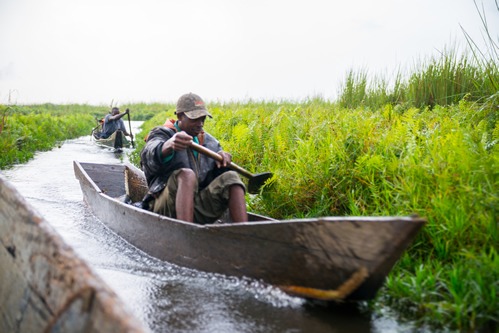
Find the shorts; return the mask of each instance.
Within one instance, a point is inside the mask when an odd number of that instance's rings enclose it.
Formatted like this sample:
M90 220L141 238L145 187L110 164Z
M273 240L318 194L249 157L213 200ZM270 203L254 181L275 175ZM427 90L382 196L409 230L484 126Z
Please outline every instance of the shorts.
M227 171L216 178L205 188L200 191L196 191L194 195L194 217L195 223L202 224L206 224L213 223L223 215L228 208L229 198L229 188L234 185L238 185L242 187L246 190L245 186L238 174L234 171ZM177 176L181 170L177 170L172 173L168 180L165 188L155 200L153 206L153 212L174 218L176 218L175 201L178 185Z

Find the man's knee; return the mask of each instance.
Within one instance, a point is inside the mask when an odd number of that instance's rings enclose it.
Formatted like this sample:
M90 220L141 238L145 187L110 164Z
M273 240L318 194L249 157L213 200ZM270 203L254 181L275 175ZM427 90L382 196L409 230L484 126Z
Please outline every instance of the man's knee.
M186 168L182 168L178 170L179 172L175 175L177 183L180 186L188 186L193 187L197 182L197 177L195 173L192 169Z
M243 196L245 193L245 188L244 184L242 184L236 183L229 186L229 191L230 189L231 194L234 193L242 193Z
M194 178L194 179L196 178L196 174L195 173L192 169L186 168L180 168L182 169L178 169L178 173L176 175L177 179L182 179L186 180Z

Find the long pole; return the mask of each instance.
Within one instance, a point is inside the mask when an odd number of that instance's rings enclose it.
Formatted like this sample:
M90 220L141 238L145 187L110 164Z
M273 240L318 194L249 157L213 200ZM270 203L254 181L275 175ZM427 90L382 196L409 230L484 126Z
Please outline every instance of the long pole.
M131 125L129 110L130 109L125 109L128 111L127 116L128 117L129 129L131 137L131 143L133 148L135 148L132 134Z

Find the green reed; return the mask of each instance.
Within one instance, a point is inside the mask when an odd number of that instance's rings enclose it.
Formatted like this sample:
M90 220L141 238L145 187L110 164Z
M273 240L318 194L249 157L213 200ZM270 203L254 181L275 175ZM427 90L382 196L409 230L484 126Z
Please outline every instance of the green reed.
M381 75L369 75L366 69L348 72L341 87L338 101L342 107L348 108L365 107L373 109L377 109L386 104L398 105L402 110L408 106L415 106L420 108L456 104L466 96L469 100L497 106L499 99L499 46L497 42L497 33L490 30L484 10L478 6L475 0L475 6L483 26L483 38L485 46L480 47L474 38L463 28L463 33L468 45L462 54L457 52L457 47L444 49L439 55L425 58L417 63L408 73L399 69L393 81ZM499 7L497 7L496 18L499 18Z
M280 219L332 215L409 215L414 213L427 217L428 223L390 276L387 288L378 302L403 310L416 308L411 317L437 325L445 325L457 328L472 329L488 321L498 319L499 307L495 300L499 292L496 247L498 243L497 223L498 219L499 121L496 109L487 109L465 99L456 105L447 107L436 106L431 110L411 107L404 111L387 104L375 112L364 108L345 109L334 103L313 99L297 104L284 101L217 104L209 105L215 120L207 120L205 129L219 139L226 150L232 152L234 161L254 172L272 171L275 176L258 197L248 196L250 210ZM422 298L425 306L419 309Z
M376 109L387 103L403 106L411 105L419 107L442 105L449 105L457 103L467 95L470 100L481 102L485 99L495 95L495 101L499 98L497 94L499 79L499 70L497 66L497 59L479 62L471 56L465 55L458 56L455 51L445 51L438 56L423 60L408 74L398 72L394 83L390 86L390 81L379 75L368 81L368 71L352 72L348 73L342 86L339 99L340 105L346 108L365 107Z
M103 118L109 113L111 106L98 105L100 106L76 104L58 105L50 103L44 104L16 106L0 105L0 170L18 163L23 163L32 158L37 151L49 150L62 141L84 135L90 135L94 127L98 125L97 120ZM165 108L165 104L155 104L136 103L119 106L123 112L126 108L130 109L131 120L146 120Z
M68 139L90 134L92 128L95 122L89 112L90 107L82 107L79 109L73 105L71 106L58 106L49 104L38 106L8 106L0 105L0 115L2 119L0 135L0 169L6 168L18 163L23 163L32 158L37 151L43 151L52 149L57 143Z
M402 319L415 320L422 325L472 331L490 323L497 326L499 319L499 260L498 253L499 164L498 61L495 42L487 54L474 47L473 39L469 39L470 55L457 56L457 52L445 51L440 56L423 61L409 74L398 72L393 81L361 71L348 73L338 102L328 102L316 97L299 103L284 101L257 101L209 104L214 119L207 119L204 129L219 139L225 150L230 151L235 162L253 172L272 171L274 176L258 196L247 196L248 208L252 211L280 219L334 215L381 216L418 214L427 218L428 222L411 246L394 268L375 301L370 303L373 310L391 308ZM0 166L23 161L22 154L33 153L40 146L49 148L49 136L68 138L68 133L89 134L95 122L92 118L104 116L110 109L106 107L60 106L48 105L11 109L0 107L0 116L7 114L7 121L2 120ZM137 147L130 157L132 162L139 166L143 138L153 126L162 125L167 118L173 118L174 104L138 104L120 106L130 108L132 120L147 120L136 137ZM73 131L57 130L66 126L77 126Z
M247 196L248 208L252 211L280 219L334 215L338 216L355 215L360 216L407 215L416 213L427 218L428 223L388 277L387 283L371 306L374 310L389 307L401 317L437 327L471 330L490 322L498 322L499 268L497 255L499 191L499 116L494 106L488 103L477 103L467 94L455 105L419 108L408 105L402 107L388 103L376 109L362 107L346 109L339 104L313 98L299 103L284 101L213 103L208 106L215 119L207 119L204 129L219 139L225 150L230 151L235 162L253 172L271 171L275 175L258 196ZM108 111L107 107L49 106L15 109L2 107L0 115L7 114L7 120L0 136L2 151L2 163L20 163L30 151L49 149L58 141L69 137L89 134L97 115L104 116ZM132 162L138 165L144 137L152 127L163 124L166 118L174 118L174 104L144 106L129 104L133 117L140 117L141 109L145 108L144 118L156 114L142 125L143 130L136 136L137 148L131 155Z
M438 327L472 330L488 322L497 322L499 285L497 246L499 145L499 117L494 107L487 103L477 104L467 94L459 103L446 107L420 108L387 104L375 110L364 108L345 109L339 104L315 98L299 103L284 101L217 103L208 105L215 118L206 120L206 130L219 139L226 150L232 152L234 161L253 172L273 171L274 177L258 196L247 196L248 207L252 211L281 219L333 215L407 215L416 213L427 218L428 223L388 277L386 285L371 305L374 310L389 307L401 317ZM0 136L2 151L2 165L22 162L37 149L49 149L58 141L71 137L89 134L97 115L102 116L108 112L108 107L58 106L49 105L15 109L2 107L0 114L7 114L7 120ZM133 117L140 117L142 107L147 115L156 115L143 124L143 131L136 136L137 148L131 155L132 162L138 165L144 137L153 126L162 125L167 118L174 118L174 104L145 106L129 105Z

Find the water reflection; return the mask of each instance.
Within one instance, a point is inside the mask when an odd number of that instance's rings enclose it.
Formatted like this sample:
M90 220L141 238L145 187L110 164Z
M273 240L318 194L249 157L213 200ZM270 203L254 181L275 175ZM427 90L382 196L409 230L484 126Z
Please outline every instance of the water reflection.
M154 332L392 332L411 331L410 327L401 325L386 317L374 320L372 315L361 311L356 307L327 307L306 303L301 299L284 294L280 290L253 280L228 277L194 271L163 262L149 256L129 244L108 229L93 216L82 200L82 193L73 171L73 160L102 163L122 163L127 160L126 151L122 154L116 154L111 150L93 145L89 136L65 142L62 146L51 151L37 154L33 160L28 163L3 172L25 198L31 203L90 266L101 276L132 310L141 321ZM133 121L135 134L139 123Z

